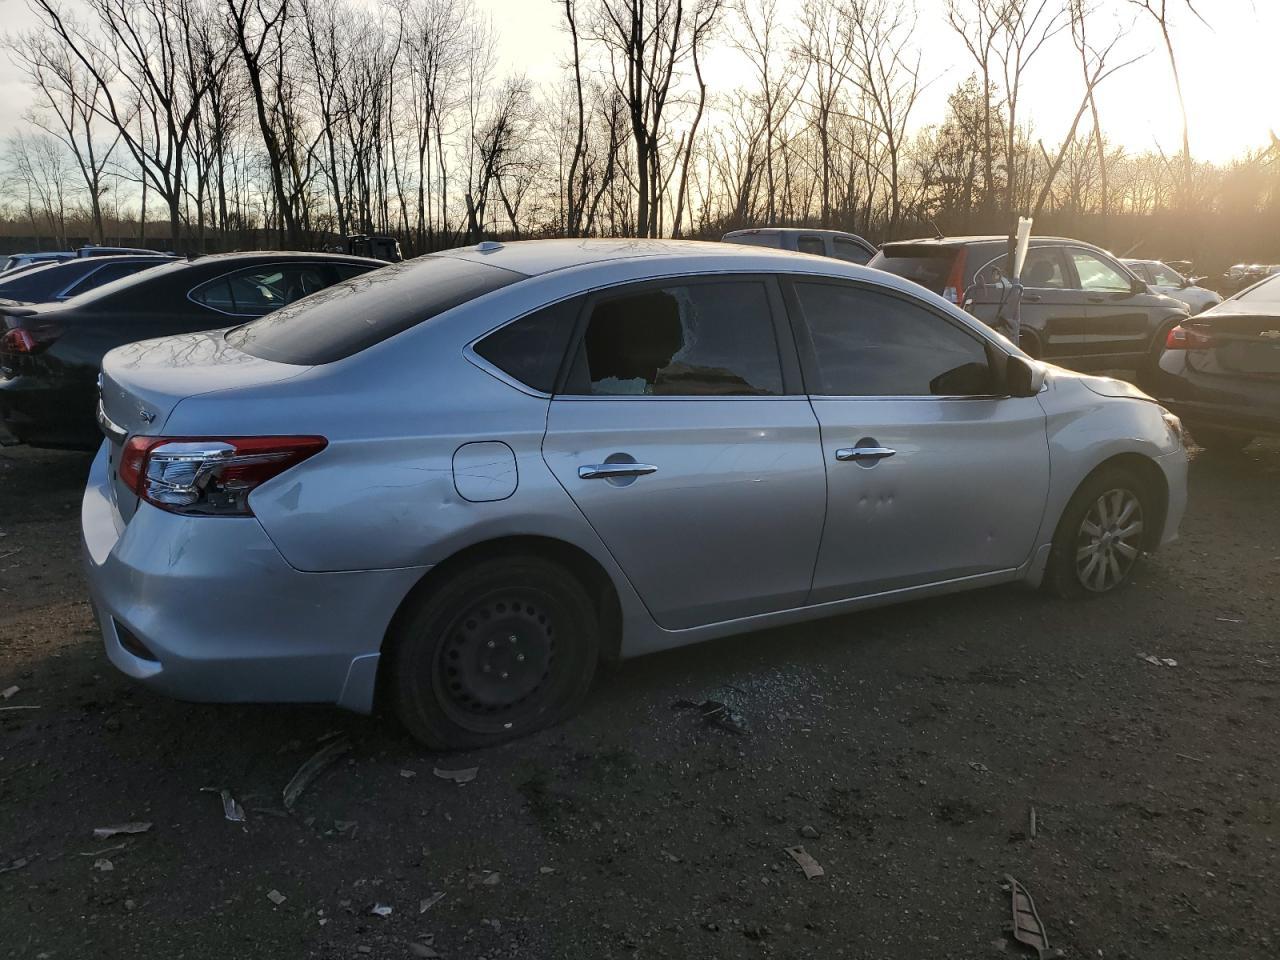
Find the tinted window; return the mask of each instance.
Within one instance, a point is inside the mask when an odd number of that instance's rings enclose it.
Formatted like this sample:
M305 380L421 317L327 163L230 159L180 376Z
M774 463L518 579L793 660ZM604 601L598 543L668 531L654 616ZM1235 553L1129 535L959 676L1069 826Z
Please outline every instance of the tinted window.
M812 392L829 396L930 396L986 395L995 392L985 347L979 339L954 324L908 300L853 286L799 282L795 286L805 320L812 335L819 381Z
M475 352L511 377L541 392L551 393L584 299L579 297L546 307L498 329L475 344Z
M1029 249L1023 265L1022 280L1024 286L1043 289L1065 289L1070 286L1065 262L1059 249L1055 247L1034 247ZM976 277L975 281L997 285L1008 285L1010 274L1009 259L1006 255L983 268Z
M1088 251L1072 248L1070 255L1075 266L1081 288L1087 290L1119 292L1129 292L1132 288L1130 278L1119 270Z
M677 396L782 395L783 383L767 289L762 281L729 281L655 287L599 302L593 307L566 393L614 396L650 395Z
M189 294L192 300L220 312L241 316L261 316L327 287L329 283L324 266L316 264L298 264L280 265L268 264L243 269L196 287Z
M936 293L943 293L958 252L955 248L921 245L895 244L886 246L869 261L869 265L908 279Z
M131 275L154 264L124 263L118 263L107 265L95 270L72 287L65 295L69 297L94 289L105 284Z
M799 252L820 255L825 255L825 249L824 244L821 238L812 236L800 236L797 241L797 248Z
M866 264L872 254L860 245L850 240L840 237L835 237L833 243L835 256L840 259L858 264Z
M286 363L307 365L326 363L350 356L450 309L524 278L523 274L488 265L436 254L385 266L348 281L337 284L295 306L290 306L227 333L227 343L251 355Z

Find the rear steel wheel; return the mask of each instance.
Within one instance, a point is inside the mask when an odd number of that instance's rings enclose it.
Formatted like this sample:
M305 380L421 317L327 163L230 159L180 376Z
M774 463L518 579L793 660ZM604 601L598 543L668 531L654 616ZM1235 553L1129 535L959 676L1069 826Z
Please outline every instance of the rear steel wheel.
M1142 551L1144 528L1142 503L1132 490L1120 488L1106 491L1090 507L1079 527L1076 546L1076 574L1081 587L1095 593L1105 593L1124 582Z
M595 609L582 585L572 573L553 562L529 555L486 559L453 574L420 597L411 598L390 638L389 679L398 716L415 738L437 749L462 749L483 746L525 735L561 720L577 708L589 688L598 657L599 639Z

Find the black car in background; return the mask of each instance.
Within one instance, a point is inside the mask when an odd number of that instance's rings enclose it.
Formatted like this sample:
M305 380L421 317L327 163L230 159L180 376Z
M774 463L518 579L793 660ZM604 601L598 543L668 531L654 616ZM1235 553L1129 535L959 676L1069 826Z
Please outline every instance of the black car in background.
M0 300L17 301L24 303L43 303L69 299L109 283L162 264L172 262L178 258L158 255L126 256L106 256L74 259L40 266L35 269L17 272L13 277L0 275Z
M260 316L317 291L384 266L381 260L315 253L253 252L211 256L168 263L102 286L64 302L39 305L0 304L0 422L17 441L34 445L93 449L101 439L95 420L97 379L103 354L122 344L161 336L233 326Z
M1198 444L1210 450L1237 451L1258 436L1280 436L1280 275L1273 275L1174 328L1168 335L1154 378L1144 387L1181 418Z
M1189 316L1184 304L1149 290L1148 285L1107 252L1089 244L1065 238L1034 237L1031 241L1022 273L1021 347L1034 357L1081 371L1120 370L1146 371L1155 366L1168 331ZM994 328L1007 334L1011 310L1007 237L984 236L929 239L886 243L867 265L913 280L967 310Z

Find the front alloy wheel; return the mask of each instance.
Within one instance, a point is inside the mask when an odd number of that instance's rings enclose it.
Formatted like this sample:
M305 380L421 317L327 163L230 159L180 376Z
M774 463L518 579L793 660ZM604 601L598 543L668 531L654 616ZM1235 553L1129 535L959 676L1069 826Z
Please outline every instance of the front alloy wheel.
M1095 593L1106 593L1125 581L1142 551L1144 525L1141 501L1133 491L1126 489L1111 489L1102 494L1090 507L1079 527L1076 548L1076 574L1081 587Z

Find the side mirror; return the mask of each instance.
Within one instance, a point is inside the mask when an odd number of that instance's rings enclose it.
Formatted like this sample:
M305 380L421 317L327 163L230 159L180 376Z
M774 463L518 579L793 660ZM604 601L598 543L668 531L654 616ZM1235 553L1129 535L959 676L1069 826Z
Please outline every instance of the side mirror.
M1045 371L1042 365L1019 356L1009 356L1005 370L1005 388L1009 395L1015 397L1030 397L1038 395L1045 381Z

